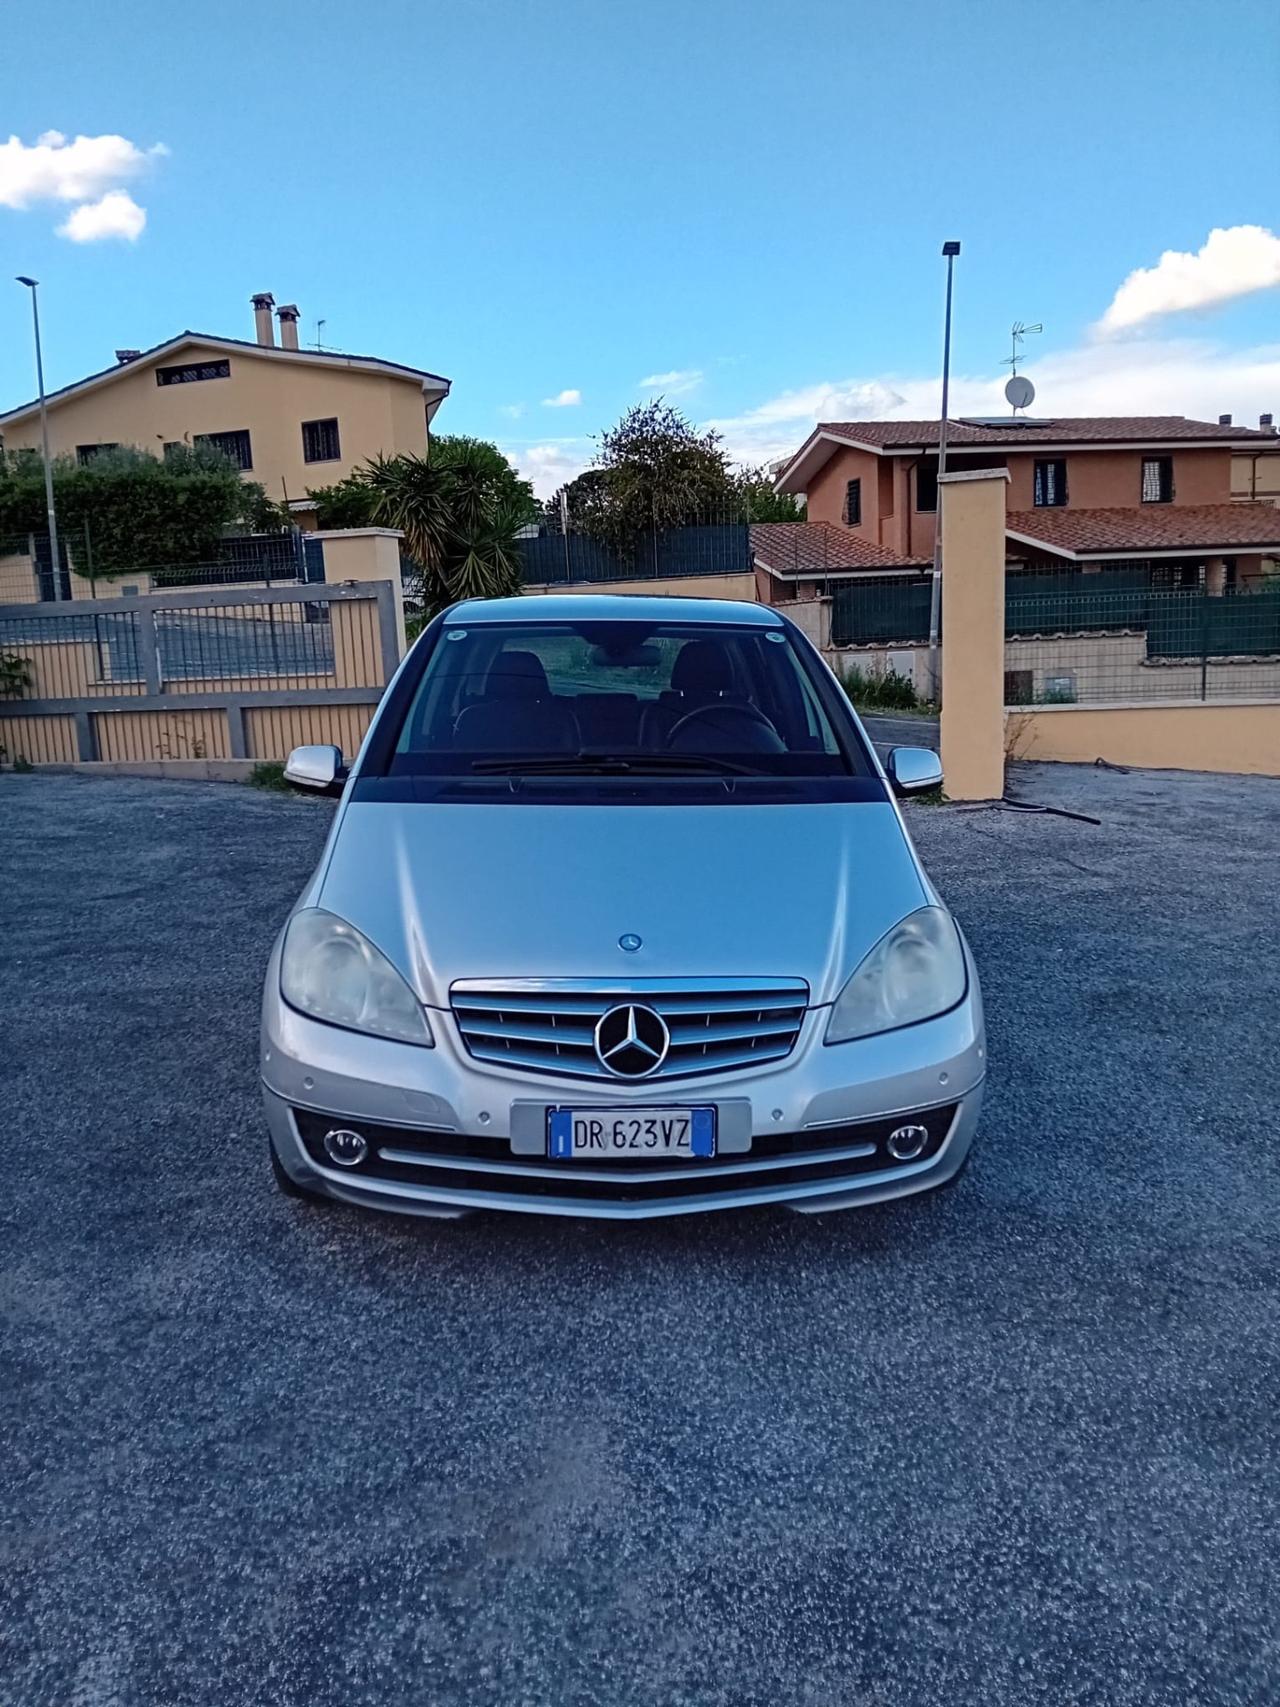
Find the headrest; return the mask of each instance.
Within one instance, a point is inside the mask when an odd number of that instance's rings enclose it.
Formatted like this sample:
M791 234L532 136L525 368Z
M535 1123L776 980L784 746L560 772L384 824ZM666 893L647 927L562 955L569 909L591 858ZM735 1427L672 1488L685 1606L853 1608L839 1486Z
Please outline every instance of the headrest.
M543 664L537 655L529 651L515 650L501 652L490 667L486 683L486 696L490 698L528 700L546 698L549 694L549 685Z
M687 696L713 696L730 691L733 685L733 677L728 654L722 643L712 640L696 640L685 643L677 657L672 671L671 684L673 689Z

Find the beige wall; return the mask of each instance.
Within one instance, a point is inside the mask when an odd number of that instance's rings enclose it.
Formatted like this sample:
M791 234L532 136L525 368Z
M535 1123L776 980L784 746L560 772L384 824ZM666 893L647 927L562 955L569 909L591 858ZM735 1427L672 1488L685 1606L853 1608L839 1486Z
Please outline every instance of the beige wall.
M1005 671L1031 671L1033 699L1044 696L1049 678L1073 676L1077 702L1157 701L1180 702L1200 700L1203 688L1208 699L1244 699L1255 695L1280 698L1280 659L1209 659L1203 668L1199 657L1148 661L1146 633L1095 634L1008 641L1005 650Z
M0 745L4 750L4 762L10 765L18 757L32 764L71 763L78 757L73 716L64 715L0 717Z
M254 465L245 477L262 483L273 500L302 497L309 488L333 484L375 453L422 452L427 448L425 402L419 379L325 365L321 367L251 348L228 351L195 344L165 355L161 364L149 361L131 364L117 379L49 405L50 438L54 453L74 454L80 444L113 443L133 445L160 456L162 444L209 432L248 429ZM303 462L302 421L337 417L342 460L319 463ZM156 383L155 366L224 358L230 361L230 377L162 387ZM40 423L36 414L3 429L6 449L38 448Z
M291 707L249 707L245 712L246 746L251 757L261 761L284 760L295 746L310 744L331 744L339 746L347 760L355 756L376 708L372 705L311 705Z
M1266 703L1118 708L1049 707L1009 712L1007 737L1011 753L1018 758L1090 763L1097 759L1140 767L1280 776L1280 701Z

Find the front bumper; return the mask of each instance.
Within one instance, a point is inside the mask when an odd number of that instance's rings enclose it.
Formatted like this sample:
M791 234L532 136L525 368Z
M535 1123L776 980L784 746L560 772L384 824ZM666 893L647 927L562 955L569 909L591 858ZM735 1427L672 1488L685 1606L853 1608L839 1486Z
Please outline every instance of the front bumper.
M875 1038L827 1047L822 1042L829 1009L810 1010L789 1058L754 1068L664 1081L610 1084L490 1066L466 1055L450 1013L430 1011L436 1046L426 1050L313 1022L285 1005L278 993L278 964L273 955L263 1005L261 1064L266 1113L276 1153L289 1177L311 1192L359 1205L404 1213L451 1218L479 1209L632 1220L769 1203L816 1214L918 1193L948 1183L963 1167L978 1122L986 1060L981 999L972 969L966 1001L945 1016ZM511 1149L513 1111L522 1111L526 1129L529 1103L558 1106L736 1104L738 1127L749 1124L752 1148L727 1151L709 1162L560 1163ZM316 1138L326 1122L366 1130L371 1154L355 1169L329 1163ZM917 1117L929 1128L930 1140L919 1159L896 1163L883 1146L888 1130Z

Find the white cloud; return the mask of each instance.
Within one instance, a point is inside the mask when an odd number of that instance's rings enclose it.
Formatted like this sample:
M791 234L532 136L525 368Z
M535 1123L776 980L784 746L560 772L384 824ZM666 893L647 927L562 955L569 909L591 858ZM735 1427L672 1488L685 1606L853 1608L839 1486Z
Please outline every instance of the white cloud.
M1209 340L1155 339L1129 343L1093 343L1040 357L1029 368L1038 392L1031 413L1039 417L1099 415L1183 415L1212 422L1229 410L1240 425L1256 424L1258 412L1275 408L1280 399L1280 344L1231 351ZM707 422L723 435L727 452L734 462L755 464L793 455L819 420L898 419L937 419L940 403L940 379L936 376L888 376L826 381L786 391L736 416ZM1010 411L1003 395L1004 377L952 375L950 415L1004 415Z
M78 243L93 242L108 238L122 238L134 242L145 227L147 214L126 191L107 192L98 201L80 205L73 210L64 223L57 228L57 234Z
M155 160L168 152L162 144L146 150L120 135L78 136L71 140L57 130L43 132L31 146L14 135L0 145L0 207L20 211L44 202L79 203L58 231L80 243L113 235L135 240L145 225L146 213L120 187L142 175Z
M694 390L702 383L704 376L703 370L697 369L675 370L649 375L638 382L638 389L660 392L666 395L675 395L686 394Z
M562 485L582 472L591 462L591 440L584 438L555 440L516 447L501 447L522 477L531 481L536 496L540 499L549 498Z
M568 407L579 405L582 401L581 391L577 389L564 389L555 396L543 399L543 406L554 408Z
M1136 269L1123 281L1096 329L1104 337L1132 329L1162 315L1210 307L1253 292L1280 286L1280 237L1260 225L1213 229L1198 253L1166 251L1154 267Z
M526 405L522 403L499 405L498 413L507 418L513 420L518 419L525 413Z

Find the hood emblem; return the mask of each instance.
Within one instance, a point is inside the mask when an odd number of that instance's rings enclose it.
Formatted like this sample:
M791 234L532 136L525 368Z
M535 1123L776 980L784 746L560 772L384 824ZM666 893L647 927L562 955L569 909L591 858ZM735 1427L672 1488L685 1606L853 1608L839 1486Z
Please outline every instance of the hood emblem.
M639 1078L656 1071L666 1059L670 1045L670 1032L664 1019L652 1008L637 1004L621 1004L607 1010L597 1024L594 1040L597 1057L607 1072L618 1077Z
M618 940L618 946L625 952L636 952L642 945L642 940L639 935L632 933L625 933Z

